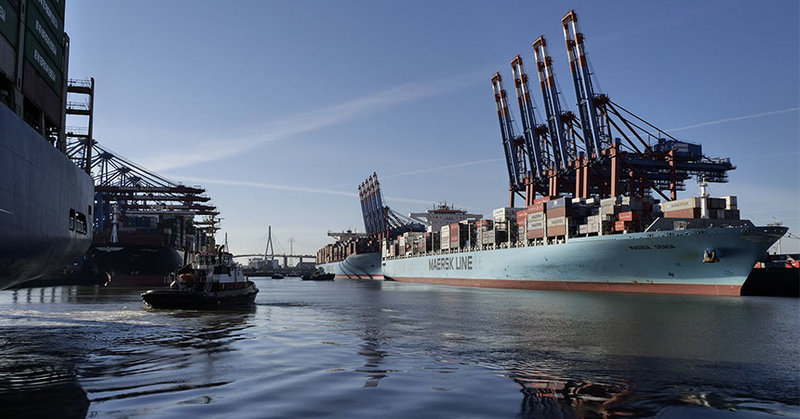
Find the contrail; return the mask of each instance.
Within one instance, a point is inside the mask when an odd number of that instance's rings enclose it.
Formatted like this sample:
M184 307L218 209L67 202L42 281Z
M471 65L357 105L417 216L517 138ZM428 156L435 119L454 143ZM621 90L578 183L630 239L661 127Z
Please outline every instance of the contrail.
M678 128L669 129L666 131L676 131L719 124L729 122L748 119L761 117L785 113L800 111L800 108L790 108L788 109L780 110L736 117L700 123Z
M241 186L272 190L297 192L323 194L349 197L353 198L357 198L358 194L354 192L341 191L325 188L314 188L299 186L274 184L258 182L240 181L234 181L215 179L190 177L182 179L185 181L196 182L203 184L215 184L235 186ZM403 202L428 204L431 201L417 199L397 197L391 197L391 200Z
M381 176L381 179L386 179L428 173L445 170L464 167L482 164L486 163L502 161L502 159L496 158L491 159L487 159L469 162L454 164L431 168L422 169Z

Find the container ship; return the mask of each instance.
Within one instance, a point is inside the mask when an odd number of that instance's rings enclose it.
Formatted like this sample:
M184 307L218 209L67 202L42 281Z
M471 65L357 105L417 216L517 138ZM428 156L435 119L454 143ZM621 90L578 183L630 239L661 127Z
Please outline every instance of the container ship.
M109 276L111 285L163 285L166 276L185 264L185 249L186 223L174 216L155 215L123 216L116 227L112 225L96 232L94 241L85 255L85 264L95 271L106 272Z
M546 118L539 123L521 56L510 61L520 114L513 119L500 72L490 77L509 179L509 206L494 210L491 218L450 211L447 216L459 218L444 226L437 223L445 212L428 211L425 231L410 229L401 232L370 179L358 187L368 236L359 240L380 241L378 253L351 240L327 246L317 254L320 268L350 277L360 275L397 281L462 286L524 289L738 296L755 263L765 257L767 249L788 231L782 226L758 226L740 218L736 196L712 197L706 192L709 183L727 182L727 172L735 168L728 158L706 157L700 144L678 140L610 99L606 94L595 93L577 16L573 9L561 20L579 112L573 113L562 106L545 37L540 35L532 45ZM701 188L700 196L677 200L677 192L685 190L685 181L694 177ZM356 260L369 259L371 269L360 273ZM515 207L516 197L524 199L525 207ZM371 268L380 258L380 269Z
M88 169L75 164L67 154L68 145L65 133L69 38L64 32L64 1L36 0L0 0L0 120L0 290L25 281L40 278L69 264L85 252L92 240L92 224L93 182Z

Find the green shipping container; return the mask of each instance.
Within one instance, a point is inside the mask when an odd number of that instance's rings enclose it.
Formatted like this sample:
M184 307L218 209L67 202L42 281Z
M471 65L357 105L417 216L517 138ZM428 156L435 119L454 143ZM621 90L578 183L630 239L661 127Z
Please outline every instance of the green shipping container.
M33 7L37 7L39 11L50 28L53 33L64 33L64 26L63 19L58 14L58 13L48 0L29 0L27 10L29 10Z
M58 67L59 69L63 70L63 44L64 36L53 32L50 25L49 26L38 7L29 7L27 10L27 16L26 18L28 30L34 35L39 43L47 52L49 56Z
M63 20L65 16L65 4L66 0L50 0L50 3L54 10L56 10L61 19Z
M35 36L40 45L45 49L50 57L60 70L64 70L64 36L62 33L60 36L52 31L44 18L38 8L34 7L29 7L26 18L28 30Z
M11 45L16 47L18 44L18 16L8 0L0 0L0 33L8 40Z
M43 47L39 43L30 31L26 31L25 54L26 59L44 79L57 95L61 96L63 84L63 76L62 72L53 62L48 56Z

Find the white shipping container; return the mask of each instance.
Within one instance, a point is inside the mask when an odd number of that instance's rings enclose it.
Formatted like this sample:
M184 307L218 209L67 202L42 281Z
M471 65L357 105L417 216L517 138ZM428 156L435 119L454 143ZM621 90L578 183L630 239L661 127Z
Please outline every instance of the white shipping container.
M586 224L581 224L578 226L578 230L579 234L587 234L589 231L589 226Z
M737 204L737 197L735 196L725 196L721 198L725 200L725 209L728 210L734 210L738 209Z
M564 226L566 223L566 217L559 217L555 218L549 219L547 221L547 227L553 227Z
M601 199L600 201L600 205L605 207L606 206L613 206L621 203L620 199L619 197L615 197L613 198L609 198Z
M665 212L686 209L700 208L700 198L693 197L680 200L670 201L665 202L661 203L661 211Z

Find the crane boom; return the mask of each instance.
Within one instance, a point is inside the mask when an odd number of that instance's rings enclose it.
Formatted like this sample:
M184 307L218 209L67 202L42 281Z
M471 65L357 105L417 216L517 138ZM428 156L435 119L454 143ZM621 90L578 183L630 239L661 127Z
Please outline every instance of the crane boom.
M506 160L509 178L509 185L511 190L519 190L518 166L514 154L514 150L513 143L515 136L511 119L507 103L507 95L502 85L502 78L499 72L493 75L491 79L496 104L498 120L500 125L502 139Z
M563 31L570 63L570 67L575 89L583 133L583 140L589 159L593 154L597 156L602 148L598 121L594 103L594 93L588 64L585 53L583 35L579 30L577 15L572 9L562 20Z
M542 34L533 44L534 53L538 69L538 75L542 92L544 99L545 107L555 163L558 168L564 168L568 162L566 146L566 136L563 127L561 116L562 113L552 67L552 60L547 51L546 40Z
M535 176L540 177L544 174L544 166L542 158L540 139L536 137L536 129L538 126L534 112L534 108L528 84L528 77L524 70L521 57L518 54L511 62L512 71L515 81L515 86L523 128L530 165Z

